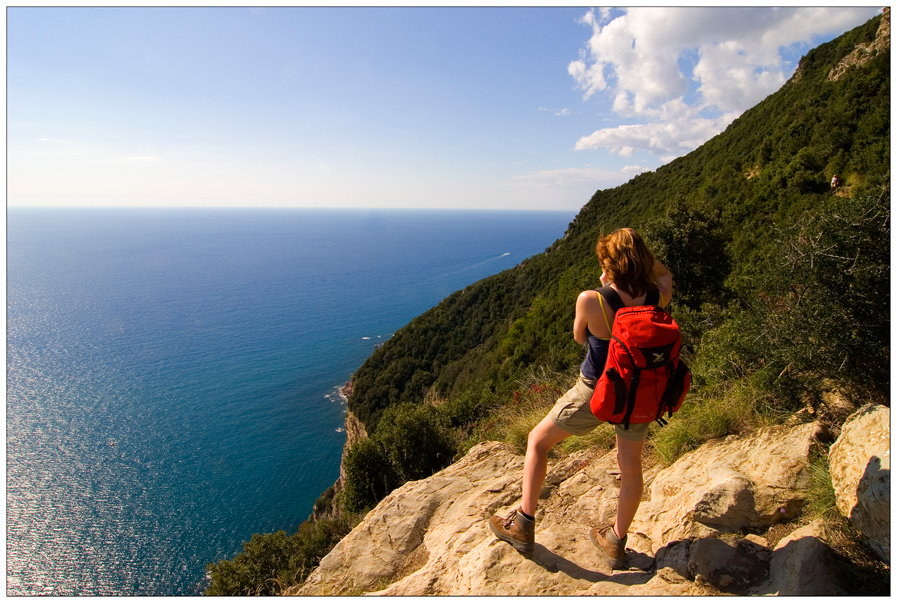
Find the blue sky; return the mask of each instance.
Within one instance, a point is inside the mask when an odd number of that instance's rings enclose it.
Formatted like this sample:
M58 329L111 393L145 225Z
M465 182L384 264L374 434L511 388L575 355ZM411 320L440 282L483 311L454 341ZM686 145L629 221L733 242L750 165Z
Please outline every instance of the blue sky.
M578 210L597 189L614 187L692 150L785 82L807 50L878 15L880 8L635 8L631 9L547 8L376 8L21 8L7 8L7 202L9 206L138 206L365 207Z

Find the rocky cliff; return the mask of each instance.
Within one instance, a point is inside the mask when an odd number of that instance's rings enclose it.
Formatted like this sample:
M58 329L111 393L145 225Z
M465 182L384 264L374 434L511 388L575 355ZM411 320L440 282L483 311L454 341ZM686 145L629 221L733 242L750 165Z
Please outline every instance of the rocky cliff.
M427 595L685 595L732 594L828 595L849 593L830 563L836 554L829 545L825 524L795 521L806 501L810 474L810 455L832 436L818 423L764 428L750 435L711 441L665 468L646 469L646 495L630 532L626 571L612 571L588 539L589 526L612 519L619 485L615 454L586 450L552 461L537 515L536 552L527 558L493 536L485 523L492 514L512 511L519 500L523 458L501 443L485 442L473 447L464 458L429 478L407 483L389 495L325 557L303 586L290 594L319 595L367 594L420 596ZM867 454L853 447L850 464L868 466ZM890 484L879 471L874 495L880 497ZM866 431L845 426L839 441L852 432ZM868 421L869 412L857 416Z
M890 45L890 7L884 7L882 14L882 19L875 38L872 42L859 44L830 71L828 77L829 81L837 81L852 67L865 64L871 60L880 52L888 52Z

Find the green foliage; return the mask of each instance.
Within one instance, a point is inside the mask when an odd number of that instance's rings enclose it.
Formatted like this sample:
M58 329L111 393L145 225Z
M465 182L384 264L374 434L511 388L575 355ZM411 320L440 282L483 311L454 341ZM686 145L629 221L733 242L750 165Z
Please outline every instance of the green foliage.
M313 516L322 516L332 509L335 497L335 490L334 486L330 486L319 496L314 505L314 509Z
M699 308L704 299L720 303L724 301L724 282L730 271L730 259L725 248L730 238L723 227L719 210L706 207L691 207L683 198L677 198L669 203L662 217L647 222L642 232L655 254L670 270L674 276L677 303L693 309Z
M301 583L326 554L349 532L361 518L354 515L346 514L338 518L304 522L296 533L290 536L283 531L270 534L254 534L250 541L243 543L243 551L231 560L224 560L206 566L212 580L204 594L211 596L232 596L249 595L266 596L282 594L285 589Z
M715 382L740 379L755 373L782 396L815 390L826 379L885 395L889 384L890 237L888 196L882 191L878 196L859 198L834 198L823 211L810 212L778 230L772 241L766 272L745 307L723 324L704 335L696 370L706 381Z
M389 453L385 451L380 443L372 439L362 439L354 444L349 450L344 461L346 476L345 489L342 494L342 503L345 509L351 512L361 513L373 507L391 491L402 483L397 470L390 459Z
M776 242L780 252L773 260L765 295L759 301L759 311L765 320L764 340L774 353L773 357L778 364L792 367L794 374L812 374L875 389L885 388L889 382L890 265L890 239L889 196L882 190L877 196L858 198L838 198L823 211L810 213L783 230Z
M213 596L256 595L273 595L279 592L278 581L294 582L294 578L288 568L296 554L295 540L289 538L283 530L272 534L254 534L249 542L244 543L243 550L232 560L223 560L207 568L211 577L211 583L204 593Z
M352 512L361 512L372 507L395 488L407 481L421 479L428 476L450 464L457 449L456 436L451 427L449 415L428 404L403 403L384 411L376 431L370 438L359 441L350 448L345 461L346 480L342 501L345 508Z
M429 404L416 405L409 403L403 403L398 406L389 408L384 412L375 436L376 440L381 443L402 480L407 481L422 479L449 465L456 451L455 439L446 416Z

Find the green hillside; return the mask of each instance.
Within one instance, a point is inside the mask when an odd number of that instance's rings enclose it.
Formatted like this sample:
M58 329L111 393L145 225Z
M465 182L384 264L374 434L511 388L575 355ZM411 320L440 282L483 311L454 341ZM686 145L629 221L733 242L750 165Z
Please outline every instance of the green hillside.
M858 45L874 41L880 17L805 55L795 76L780 90L744 114L719 135L687 155L616 188L596 192L560 239L543 253L454 294L404 327L356 372L349 407L376 439L401 440L404 423L411 434L426 422L431 430L446 424L468 439L488 414L501 412L535 368L574 377L583 351L572 339L574 304L579 291L597 286L600 269L593 249L599 235L625 225L639 229L675 276L674 316L683 328L697 381L695 394L751 378L775 399L775 411L788 412L833 383L886 395L888 389L890 106L889 51L881 52L866 64L849 69L838 81L828 80L831 69ZM445 443L438 449L400 452L380 445L381 456L390 458L397 482L412 478L402 467L401 455L429 457L432 471L445 463ZM382 483L357 489L378 496L390 488ZM835 173L843 186L833 194L828 186ZM396 411L401 405L422 405L427 409ZM767 374L777 378L774 383L762 383Z
M456 292L400 330L364 363L355 374L348 408L364 423L370 438L354 445L346 459L347 487L334 501L329 491L317 505L341 509L340 525L308 521L296 537L256 537L239 559L210 567L214 584L208 593L227 594L273 563L304 568L292 577L301 581L327 545L351 527L352 513L362 513L403 482L431 475L482 439L505 439L522 447L526 433L576 376L584 351L572 338L574 303L580 291L598 286L599 266L593 249L600 234L626 225L638 229L675 276L673 315L681 327L695 382L681 413L649 439L659 456L668 461L709 438L784 419L805 408L804 415L837 423L837 410L826 407L824 392L850 391L889 403L889 299L890 57L888 48L832 81L829 72L859 44L874 41L881 16L831 42L809 52L790 81L695 151L613 189L597 191L553 246L517 266ZM828 186L835 173L843 186L833 193ZM600 433L578 445L591 445L605 436Z

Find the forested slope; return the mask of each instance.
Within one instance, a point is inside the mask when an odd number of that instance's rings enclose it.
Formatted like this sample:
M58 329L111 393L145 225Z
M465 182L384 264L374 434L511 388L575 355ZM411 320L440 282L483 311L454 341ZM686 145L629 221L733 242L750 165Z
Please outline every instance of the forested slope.
M484 394L506 396L524 368L536 362L561 371L576 365L582 352L571 336L574 302L579 291L597 286L599 270L593 247L599 235L625 225L641 230L676 276L678 304L698 312L707 303L720 309L758 297L775 268L771 263L781 254L782 230L808 212L829 213L843 197L829 193L830 178L838 173L851 198L875 197L888 182L890 157L889 52L881 52L868 63L850 69L836 82L828 78L833 68L858 45L873 42L881 17L807 53L794 77L782 89L742 115L723 132L693 152L614 189L597 191L571 224L566 234L547 250L512 269L486 279L456 293L403 328L357 371L349 407L373 433L384 409L402 402L420 403L428 393L450 398ZM696 349L706 329L690 324L691 348Z

